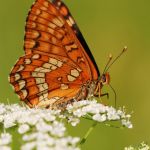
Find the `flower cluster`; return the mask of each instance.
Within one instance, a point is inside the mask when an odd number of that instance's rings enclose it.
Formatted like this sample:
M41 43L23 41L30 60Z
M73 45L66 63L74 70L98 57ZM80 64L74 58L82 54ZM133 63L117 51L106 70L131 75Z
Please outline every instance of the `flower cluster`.
M0 150L11 150L10 146L8 145L10 144L12 140L12 136L8 133L2 133L0 136Z
M123 150L150 150L150 146L148 145L144 142L141 143L141 144L136 147L131 146L123 148L125 149Z
M26 107L22 107L16 104L10 105L8 105L0 104L0 122L3 123L5 129L15 126L19 127L18 128L18 133L22 135L22 139L24 144L22 145L21 150L30 150L34 149L41 150L50 150L48 149L55 150L80 150L77 146L78 143L80 139L77 137L72 137L67 135L66 133L66 129L65 125L61 121L61 119L60 110L37 109L36 108L32 109Z
M72 137L68 135L66 131L65 122L68 121L73 126L77 125L80 121L80 117L92 120L97 123L109 121L120 121L122 126L124 126L128 128L132 128L132 123L131 125L130 119L131 115L125 113L125 110L118 110L112 107L102 105L102 104L98 103L94 100L90 101L91 100L85 100L81 101L75 102L71 104L68 104L65 111L58 110L54 110L35 108L22 107L17 104L8 105L0 104L0 122L3 126L5 130L14 126L18 128L18 132L22 137L23 145L21 146L21 150L31 150L35 149L40 150L49 150L47 149L56 150L79 150L78 143L79 145L80 138L76 137ZM11 139L11 136L6 134L7 138L4 140L0 140L0 144L4 146L10 143ZM4 139L2 134L0 139ZM4 142L2 142L5 141L5 145Z
M122 125L128 128L132 128L132 123L130 121L131 115L125 113L125 109L118 109L118 110L112 107L106 106L102 104L96 102L98 101L94 100L90 101L88 100L84 100L82 101L74 102L73 104L69 104L67 107L67 111L69 114L68 113L69 122L74 126L80 122L80 119L78 118L82 117L93 120L98 122L115 121L120 121Z

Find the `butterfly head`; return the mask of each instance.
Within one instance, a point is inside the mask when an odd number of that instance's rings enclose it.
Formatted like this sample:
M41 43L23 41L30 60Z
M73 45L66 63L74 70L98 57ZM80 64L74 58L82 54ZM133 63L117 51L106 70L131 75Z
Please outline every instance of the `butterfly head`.
M109 85L110 87L113 91L115 95L115 107L116 105L116 93L114 89L110 84L110 76L108 72L108 71L112 65L117 61L115 60L119 60L118 59L127 49L127 47L124 47L124 48L120 54L113 60L112 61L112 56L110 53L109 57L108 62L107 62L103 72L98 81L96 85L95 92L94 92L95 94L93 95L101 97L102 96L107 95L108 97L108 93L106 93L102 94L101 90L104 85Z
M108 85L110 82L110 76L108 72L107 72L103 74L102 75L100 79L100 83L103 85Z

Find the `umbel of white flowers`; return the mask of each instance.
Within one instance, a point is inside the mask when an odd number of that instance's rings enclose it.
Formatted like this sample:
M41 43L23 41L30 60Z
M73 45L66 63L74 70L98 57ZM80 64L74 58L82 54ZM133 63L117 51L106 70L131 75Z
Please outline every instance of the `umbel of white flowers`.
M150 150L149 144L148 146L145 142L143 142L138 145L137 146L133 146L125 147L124 150Z
M0 104L0 124L2 124L5 130L6 130L15 126L18 127L18 133L22 135L23 144L20 149L23 150L34 150L32 149L43 150L80 150L79 145L80 137L72 137L67 134L65 125L66 119L73 126L77 125L80 121L80 117L89 119L99 123L109 121L119 121L121 125L128 128L132 128L132 124L130 121L131 115L126 113L124 108L118 110L112 107L106 106L96 102L96 100L82 100L84 101L75 102L71 104L67 105L66 111L57 110L53 110L34 108L32 109L27 107L23 107L16 104L8 105ZM4 132L1 134L0 141L0 150L10 150L10 143L13 142L10 134Z

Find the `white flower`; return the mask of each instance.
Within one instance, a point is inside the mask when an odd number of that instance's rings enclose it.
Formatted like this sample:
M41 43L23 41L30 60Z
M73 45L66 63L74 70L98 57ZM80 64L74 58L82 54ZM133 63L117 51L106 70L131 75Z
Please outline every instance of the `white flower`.
M27 132L27 130L28 132L30 128L28 124L23 124L19 126L18 131L20 134L23 134Z
M36 130L40 132L47 133L45 132L49 132L53 129L51 125L49 125L45 122L42 120L40 120L36 125Z
M144 142L141 143L136 147L131 146L123 148L125 149L123 150L150 150L150 146L148 145Z
M67 108L67 113L66 115L68 119L68 123L69 122L74 126L75 126L80 122L79 118L82 117L87 118L92 120L92 119L99 122L110 121L119 121L123 124L121 125L124 126L128 128L132 128L132 123L130 121L131 115L125 113L125 109L123 107L123 110L114 108L111 106L105 106L102 104L96 102L96 100L91 100L93 101L87 100L84 100L80 101L75 101L74 103L70 104L68 104L66 110Z
M139 150L150 150L150 146L148 145L144 142L142 142L139 147Z
M0 146L0 150L10 150L12 149L8 146Z
M50 113L48 113L44 115L44 119L47 121L52 121L56 120L56 116L55 116Z
M103 122L106 121L107 118L105 114L99 115L101 114L96 114L92 117L93 119L94 120L99 122Z
M73 116L69 116L68 120L69 124L70 122L72 126L76 126L80 121L80 119Z
M2 115L0 115L0 123L4 121L4 116Z
M15 123L14 116L13 118L12 114L8 114L4 115L4 128L8 128L12 127L16 125Z
M80 140L80 138L78 137L73 137L75 138L69 137L68 138L70 143L75 146Z
M78 117L81 117L83 114L82 109L78 109L74 111L73 114L74 115ZM85 114L84 113L84 115L85 115Z
M55 136L62 137L63 136L66 129L64 126L65 125L57 121L54 121L52 125L52 129L53 128L51 132L51 134Z
M47 141L47 145L50 146L50 147L55 145L55 139L50 136L45 140Z
M0 115L5 113L6 109L4 104L0 104Z
M130 146L129 147L125 147L124 150L135 150L134 147Z
M25 134L22 139L24 140L22 141L30 141L35 140L38 136L38 134L36 133L33 133L29 134Z
M132 123L128 120L123 119L122 121L121 119L122 125L123 125L127 127L128 128L133 128L133 127Z
M120 117L117 113L116 109L112 107L108 108L107 106L108 110L107 111L107 116L108 120L119 120L120 118Z
M72 126L76 126L80 122L80 118L86 118L95 121L99 122L99 123L107 121L107 122L112 120L115 121L120 121L121 125L132 129L132 124L130 120L131 115L125 113L125 109L118 109L104 105L99 103L95 100L83 100L81 101L76 101L71 104L67 105L66 111L35 108L31 109L32 108L22 107L16 104L10 105L6 105L0 104L0 108L2 108L0 111L0 121L4 126L4 128L9 128L14 126L18 126L18 133L22 135L22 139L24 143L21 147L21 150L34 150L32 149L43 150L78 150L81 149L77 147L80 139L75 137L68 136L66 132L66 128L64 122L67 120ZM9 148L8 145L12 141L6 136L2 136L0 139L1 147L5 146ZM148 150L146 149L140 149L143 150Z
M0 107L4 109L2 110L1 111L0 118L0 122L4 124L4 128L10 128L17 125L19 134L22 134L22 139L25 143L21 146L21 150L30 150L34 149L41 150L48 150L46 149L57 150L58 146L60 150L76 150L78 140L75 138L66 135L66 128L63 122L59 121L67 118L65 114L61 113L61 111L60 110L56 110L40 109L36 108L30 109L31 108L22 107L18 105L1 105L0 103ZM4 149L9 148L8 144L12 141L10 141L11 137L7 134L2 134L0 140L0 150ZM62 141L64 142L62 148Z
M36 142L31 142L27 143L22 146L21 145L21 150L33 150L36 146Z
M12 139L12 136L8 133L2 133L0 137L0 145L1 145L4 146L2 145L7 145L11 143Z

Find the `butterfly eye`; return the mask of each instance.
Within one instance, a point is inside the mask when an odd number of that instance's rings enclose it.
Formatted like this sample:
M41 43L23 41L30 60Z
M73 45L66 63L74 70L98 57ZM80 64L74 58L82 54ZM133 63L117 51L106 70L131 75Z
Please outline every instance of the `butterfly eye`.
M101 76L101 81L103 85L105 84L109 84L110 80L110 76L108 72L104 74Z
M106 82L106 78L105 74L103 74L101 79L103 84L104 83Z

